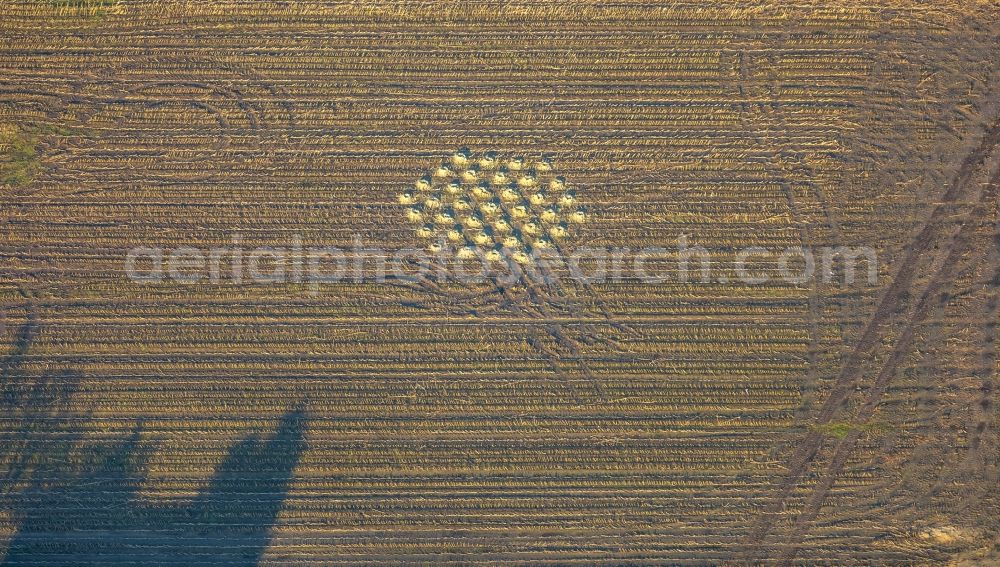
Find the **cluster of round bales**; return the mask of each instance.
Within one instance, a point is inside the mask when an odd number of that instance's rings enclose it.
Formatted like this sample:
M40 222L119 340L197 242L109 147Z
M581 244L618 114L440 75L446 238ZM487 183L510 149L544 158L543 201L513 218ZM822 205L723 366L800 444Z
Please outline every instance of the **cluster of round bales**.
M430 252L441 252L445 246L452 246L460 259L472 259L482 254L490 262L501 262L508 258L520 264L530 263L533 252L554 248L569 235L571 225L585 223L588 218L586 210L579 205L575 191L567 187L564 178L554 174L551 162L545 158L532 162L518 156L502 159L495 151L476 156L466 149L461 149L415 183L414 187L399 195L399 202L407 207L407 218L416 228L416 236L428 242Z

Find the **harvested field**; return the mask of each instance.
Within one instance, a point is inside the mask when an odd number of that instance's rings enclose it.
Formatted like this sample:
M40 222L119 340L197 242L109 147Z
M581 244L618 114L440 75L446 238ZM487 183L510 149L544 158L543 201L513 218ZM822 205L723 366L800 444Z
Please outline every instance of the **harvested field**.
M570 2L42 0L4 2L0 30L0 563L12 565L368 565L454 563L577 565L1000 565L997 321L1000 317L1000 7L996 2ZM453 277L464 265L483 277Z

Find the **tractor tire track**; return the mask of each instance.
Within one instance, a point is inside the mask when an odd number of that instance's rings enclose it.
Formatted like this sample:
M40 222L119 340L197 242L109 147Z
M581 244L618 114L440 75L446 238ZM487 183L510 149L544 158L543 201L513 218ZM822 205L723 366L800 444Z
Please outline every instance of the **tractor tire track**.
M932 309L939 290L947 285L955 269L970 250L973 234L977 227L970 212L969 222L964 223L945 261L933 276L896 343L890 356L882 365L870 393L852 421L856 424L864 424L871 418L888 388L898 366L910 352L916 337L917 325L925 319ZM811 522L818 514L823 502L846 463L863 432L860 428L853 428L850 432L837 446L834 456L823 477L810 496L804 509L796 522L795 529L789 540L790 545L779 564L790 564L797 551L797 546ZM1000 168L990 180L986 188L980 193L979 210L985 205L995 201L1000 195Z
M907 293L918 273L921 257L929 256L933 258L950 252L954 239L947 236L947 228L953 224L952 208L967 196L973 179L1000 144L1000 120L996 120L986 131L981 142L963 161L947 190L931 213L923 228L908 247L894 278L884 293L855 347L848 356L834 384L831 392L817 416L816 423L821 425L830 423L847 402L851 391L863 373L862 362L872 353L889 331L888 325L907 299ZM821 431L815 430L809 433L789 460L788 472L779 487L777 496L758 518L750 531L748 543L751 547L751 556L755 557L772 529L785 502L806 472L822 446L826 436ZM925 291L925 296L933 295L935 285L939 288L943 281L933 281ZM845 443L855 436L853 432L844 439ZM937 252L933 251L935 244L939 244Z
M995 225L990 247L986 257L990 271L986 273L991 280L986 283L989 291L982 313L981 354L980 365L977 374L981 381L980 398L975 408L975 423L970 429L969 447L965 462L966 466L977 461L985 461L986 457L983 445L991 428L995 427L993 399L996 393L992 384L998 359L997 328L1000 317L1000 221ZM995 194L1000 180L995 179L992 186Z

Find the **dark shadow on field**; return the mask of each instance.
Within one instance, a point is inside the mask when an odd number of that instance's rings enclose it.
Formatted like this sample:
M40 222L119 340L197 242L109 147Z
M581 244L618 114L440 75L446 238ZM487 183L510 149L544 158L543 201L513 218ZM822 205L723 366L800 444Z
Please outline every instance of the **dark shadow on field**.
M5 565L107 564L107 560L101 557L102 551L112 543L115 531L131 529L141 521L132 505L142 478L134 473L137 462L146 459L139 441L139 431L138 427L127 440L105 447L90 444L78 453L79 446L60 448L62 454L52 456L53 466L33 469L30 486L10 498L19 532L12 540L4 561ZM68 468L86 470L75 475ZM97 533L105 533L106 537L93 537ZM78 458L81 462L68 464Z
M34 309L29 309L26 322L18 328L15 334L12 347L9 353L5 355L0 363L0 377L3 381L5 407L14 400L8 396L8 389L14 376L19 374L22 364L38 331L38 315Z
M137 496L151 451L140 442L141 424L124 440L110 443L84 442L70 431L24 429L27 438L41 434L39 444L25 445L19 476L30 470L29 487L9 493L5 498L19 528L3 560L3 565L256 565L270 541L270 532L287 493L293 473L303 449L304 411L297 410L285 413L274 435L266 439L252 437L235 444L219 467L208 488L188 506L162 506L144 502ZM35 420L44 424L53 420Z
M72 421L67 417L68 405L73 394L79 387L82 375L70 370L47 373L39 377L5 376L3 386L4 402L2 408L0 446L5 467L3 489L0 494L5 494L17 483L26 479L33 469L40 472L52 467L80 438L80 432L71 427Z
M256 565L270 541L270 532L285 499L294 471L304 448L304 435L305 416L303 410L295 410L285 414L271 439L247 438L235 445L218 468L207 490L188 508L181 510L174 529L184 533L179 542L188 553L195 553L194 543L204 539L204 547L197 550L198 558L213 565Z
M297 408L283 415L273 436L246 438L231 448L204 492L188 506L156 505L141 501L139 493L151 450L141 442L141 422L123 439L85 439L81 424L89 420L87 414L71 411L70 402L79 389L84 376L73 370L52 371L36 375L25 364L39 330L38 312L31 303L26 321L16 331L13 346L0 360L0 480L0 509L9 512L18 530L0 561L4 565L256 565L269 543L271 529L280 510L304 446L305 411Z
M32 470L45 475L79 439L79 432L69 426L68 414L70 400L79 387L82 375L72 370L51 371L36 376L25 368L25 362L39 327L37 312L30 304L27 319L16 331L12 349L0 361L0 455L3 468L3 483L0 487L0 497L6 498L19 482L25 481Z

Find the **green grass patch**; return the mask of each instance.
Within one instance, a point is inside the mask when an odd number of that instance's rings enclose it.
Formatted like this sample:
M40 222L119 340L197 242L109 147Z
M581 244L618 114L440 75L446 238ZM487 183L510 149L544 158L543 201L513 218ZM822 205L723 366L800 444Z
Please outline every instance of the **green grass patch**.
M837 439L844 439L854 431L860 431L865 434L874 434L874 435L887 433L895 429L892 425L884 423L855 424L850 422L830 422L825 424L817 424L810 427L814 430Z
M43 142L53 142L55 138L78 137L88 136L89 132L86 128L57 124L40 124L36 125L5 126L0 125L0 185L18 187L26 185L32 181L41 168L41 157L40 150L43 146Z
M18 187L26 185L31 182L39 169L39 138L35 133L23 130L12 132L0 133L0 184Z
M850 423L842 422L833 422L829 423L813 425L813 429L826 435L834 437L838 439L844 439L849 435L853 428Z

